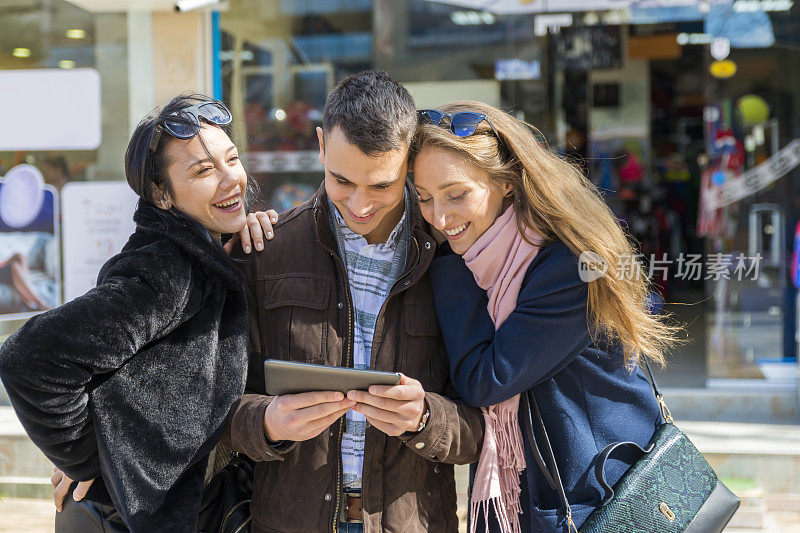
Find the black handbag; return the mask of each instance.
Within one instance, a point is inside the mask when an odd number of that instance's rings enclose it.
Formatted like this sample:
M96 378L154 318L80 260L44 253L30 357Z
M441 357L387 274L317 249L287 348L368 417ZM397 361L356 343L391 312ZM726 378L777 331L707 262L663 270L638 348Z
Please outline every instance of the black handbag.
M204 487L198 520L197 533L249 533L251 520L250 509L252 494L253 464L245 457L218 445L209 457L209 479Z
M606 493L600 505L594 509L580 528L581 533L641 533L664 532L717 533L723 530L738 508L740 501L717 477L705 459L686 436L677 428L660 392L646 359L642 357L657 401L664 419L644 449L632 442L620 442L609 444L598 455L595 462L595 476ZM558 493L569 531L578 531L572 519L570 508L538 405L532 389L521 395L528 415L524 421L534 457L551 487ZM641 455L612 488L605 480L604 469L606 461L619 451L633 451ZM534 423L546 454L541 453L534 429Z

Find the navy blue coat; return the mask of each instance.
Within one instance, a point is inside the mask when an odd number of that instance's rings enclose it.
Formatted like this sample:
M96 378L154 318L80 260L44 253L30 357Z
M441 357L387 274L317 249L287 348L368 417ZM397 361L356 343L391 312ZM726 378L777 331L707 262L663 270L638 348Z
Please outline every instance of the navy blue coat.
M504 401L532 387L544 419L576 525L580 526L604 496L594 474L594 458L609 443L628 440L644 446L650 439L660 419L660 413L650 385L640 370L633 372L625 368L620 348L592 341L587 314L588 288L578 275L577 257L562 243L557 241L541 249L527 270L515 309L496 332L487 310L487 298L460 256L452 254L436 258L430 270L437 312L449 356L452 380L464 400L475 406L488 406ZM523 428L527 467L522 478L523 531L560 531L564 524L558 497L545 480L530 451L530 444ZM606 479L613 485L630 465L613 459L606 466Z

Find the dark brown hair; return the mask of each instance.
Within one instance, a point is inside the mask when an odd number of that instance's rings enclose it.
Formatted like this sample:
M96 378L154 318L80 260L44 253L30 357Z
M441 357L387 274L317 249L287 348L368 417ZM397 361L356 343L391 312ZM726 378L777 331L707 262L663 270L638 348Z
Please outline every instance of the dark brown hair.
M324 110L323 123L323 133L329 133L338 126L349 143L358 147L364 154L371 156L395 150L407 150L412 140L417 123L417 116L414 102L409 92L385 72L376 70L368 70L347 77L340 81L327 98Z

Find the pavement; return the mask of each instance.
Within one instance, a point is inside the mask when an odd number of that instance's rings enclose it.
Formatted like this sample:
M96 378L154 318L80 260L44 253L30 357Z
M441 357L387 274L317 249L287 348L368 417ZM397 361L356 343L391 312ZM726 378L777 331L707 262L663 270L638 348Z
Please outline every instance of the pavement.
M737 533L800 533L800 425L722 422L678 421L678 425L706 457L726 484L741 498L743 503L726 532ZM4 497L0 493L0 533L52 533L55 513L52 500ZM0 446L4 437L10 440L24 438L24 431L9 406L0 406ZM468 467L457 467L456 474L461 531L465 531L467 478ZM0 455L0 463L14 459Z
M0 500L0 533L52 533L54 529L55 506L51 500L6 498Z
M0 405L0 435L5 436L23 436L26 434L22 425L11 407Z
M703 454L751 454L800 455L800 425L694 421L682 421L678 420L677 425Z

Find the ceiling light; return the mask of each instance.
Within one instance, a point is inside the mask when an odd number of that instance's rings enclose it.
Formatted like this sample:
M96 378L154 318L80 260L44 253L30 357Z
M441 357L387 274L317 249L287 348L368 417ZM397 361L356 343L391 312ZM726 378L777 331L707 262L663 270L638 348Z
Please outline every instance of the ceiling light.
M23 48L19 47L21 48L15 48L12 53L13 56L19 58L26 58L31 56L31 50L27 48Z
M485 11L458 11L450 13L450 18L453 23L457 25L479 25L483 24L488 25L493 25L496 21L496 17L492 13Z
M71 60L60 60L58 63L59 68L66 69L71 69L75 67L75 62Z
M177 12L185 12L203 8L214 7L219 5L219 0L177 0L174 5L174 10Z
M86 31L82 29L68 29L65 34L67 38L72 39L82 39L86 37Z

